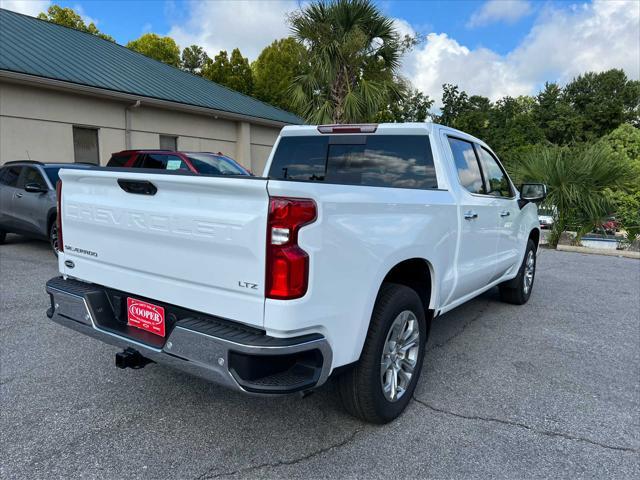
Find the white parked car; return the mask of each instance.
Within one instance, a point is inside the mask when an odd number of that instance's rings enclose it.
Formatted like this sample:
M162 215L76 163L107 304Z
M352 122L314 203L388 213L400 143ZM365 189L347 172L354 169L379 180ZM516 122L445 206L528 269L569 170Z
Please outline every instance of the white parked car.
M554 222L553 218L551 215L547 215L539 214L538 217L540 225L541 228L545 229L550 228L553 226Z
M52 304L47 315L60 324L125 349L117 357L118 366L138 368L152 361L172 366L246 393L275 394L310 391L323 383L334 374L347 411L369 422L384 423L403 412L419 379L431 320L497 285L504 301L523 305L533 288L540 231L536 205L547 193L543 184L526 184L519 193L487 144L465 133L434 124L285 126L268 160L263 177L225 177L111 168L96 170L61 170L59 276L47 282Z

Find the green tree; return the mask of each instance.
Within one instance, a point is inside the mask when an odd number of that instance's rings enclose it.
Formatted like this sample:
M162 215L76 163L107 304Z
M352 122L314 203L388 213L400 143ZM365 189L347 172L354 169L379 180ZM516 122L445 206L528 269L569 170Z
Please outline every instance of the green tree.
M465 110L461 114L454 123L455 127L483 139L489 140L489 134L491 114L493 106L490 100L486 97L478 95L470 95L468 99Z
M37 18L51 22L60 25L72 28L81 31L86 32L112 42L116 41L110 36L99 31L93 22L88 25L85 23L81 16L72 9L67 7L61 7L57 5L51 5L47 10L47 12L41 12Z
M640 130L628 124L622 124L615 130L602 138L600 142L609 153L612 161L629 166L631 177L626 189L616 189L608 192L613 207L612 211L626 233L626 241L631 244L640 233Z
M551 246L556 247L561 233L570 226L577 225L578 239L612 210L612 203L607 191L628 187L630 179L628 165L620 162L613 161L608 150L600 144L594 145L568 148L555 146L538 148L524 158L518 170L522 180L540 182L547 184L549 191L546 203L554 209L555 213L554 223L549 240Z
M209 58L205 63L202 69L201 73L203 77L208 79L217 83L223 84L230 73L230 65L228 55L226 51L220 51L213 59Z
M430 116L429 112L435 101L428 96L418 90L409 88L403 98L385 105L376 117L376 122L424 122Z
M308 49L310 70L295 78L289 92L294 106L311 123L330 123L361 122L372 120L385 104L402 96L397 80L401 56L414 42L410 39L402 39L394 27L393 20L385 15L369 0L339 0L325 1L317 0L290 16L289 20L294 38Z
M449 84L444 84L443 87L441 115L438 118L438 123L455 128L454 126L457 120L468 108L469 99L467 94L465 91L461 91L457 85Z
M556 83L550 83L546 82L543 90L537 94L532 113L533 121L542 132L545 138L551 143L559 145L565 145L581 138L582 123L578 114L565 99L562 88Z
M487 132L490 125L490 117L493 106L489 99L485 97L477 95L469 96L465 91L461 91L457 85L445 84L443 90L441 115L437 119L438 122L443 124L466 132L488 141Z
M253 90L253 77L251 68L247 58L243 57L239 49L237 48L232 51L230 58L226 51L222 51L212 59L209 58L202 69L202 76L210 80L245 94L250 95Z
M543 131L539 128L532 115L536 102L535 98L527 96L504 97L493 104L489 113L489 122L485 131L485 139L497 153L507 168L518 163L520 157L534 145L546 142Z
M563 96L565 102L570 105L580 119L581 127L577 140L593 140L607 134L625 122L633 122L637 123L640 116L640 81L629 80L623 70L617 69L612 69L601 73L589 72L574 79L564 87Z
M630 164L636 175L640 176L640 129L634 127L629 124L622 124L612 132L605 136L599 141L608 149L613 160L618 162ZM633 185L633 190L636 191L640 190L640 182Z
M637 239L640 234L640 190L633 193L619 192L611 199L614 206L616 220L619 221L625 233L625 239L628 244L632 243Z
M190 73L199 74L204 65L209 58L202 47L196 45L192 45L182 50L181 63L182 68Z
M126 47L154 59L175 67L180 67L180 49L174 40L168 36L162 37L154 33L147 33L136 39L127 43Z
M287 90L295 78L305 73L309 68L307 50L293 38L290 37L276 40L270 45L264 48L252 65L254 84L254 96L268 103L290 111L296 111Z

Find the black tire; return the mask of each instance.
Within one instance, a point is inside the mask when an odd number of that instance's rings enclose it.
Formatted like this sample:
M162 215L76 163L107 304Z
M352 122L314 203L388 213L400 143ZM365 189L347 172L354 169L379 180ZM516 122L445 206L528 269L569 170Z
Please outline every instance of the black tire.
M537 259L536 258L536 247L533 241L529 238L523 260L517 275L514 279L499 285L500 296L502 301L517 305L523 305L529 300L534 284ZM527 280L527 276L525 272L529 260L532 259L533 265L533 270L528 287L526 289Z
M6 232L2 231L0 231L0 245L4 244L6 237Z
M49 230L49 242L52 249L56 257L58 256L57 242L58 240L57 229L57 225L55 221L50 225Z
M367 336L360 359L352 368L345 372L337 379L338 389L344 407L352 415L370 423L383 424L395 419L402 413L411 399L421 372L425 350L427 332L425 314L422 303L417 293L411 288L399 284L386 283L382 286L377 298ZM387 398L383 390L383 377L381 366L383 359L383 352L391 328L395 321L407 310L413 313L417 322L419 337L417 341L418 348L412 375L403 392L393 401ZM404 376L401 381L405 381ZM399 375L395 378L400 379Z

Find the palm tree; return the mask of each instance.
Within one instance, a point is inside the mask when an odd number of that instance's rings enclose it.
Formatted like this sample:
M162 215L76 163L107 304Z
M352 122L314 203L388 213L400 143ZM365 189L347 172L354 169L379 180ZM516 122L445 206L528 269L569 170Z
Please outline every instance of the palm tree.
M542 147L527 154L518 167L517 176L525 181L535 181L547 184L549 192L546 201L553 211L555 218L549 241L552 247L556 246L562 232L570 226L576 226L578 232L577 241L611 211L612 205L606 189L625 188L633 177L625 163L613 161L608 150L599 144L585 147Z
M401 39L394 27L392 19L386 17L368 0L336 0L328 2L320 0L291 15L289 19L293 36L309 50L309 71L295 78L289 90L293 104L308 122L316 124L371 121L382 105L392 97L401 98L403 88L398 79L398 71L402 54L414 41L409 38Z

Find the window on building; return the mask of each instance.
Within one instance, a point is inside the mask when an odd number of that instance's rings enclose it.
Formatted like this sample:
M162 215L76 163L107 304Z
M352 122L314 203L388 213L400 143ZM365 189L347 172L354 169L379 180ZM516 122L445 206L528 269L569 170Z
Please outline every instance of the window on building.
M513 195L510 183L506 174L491 153L482 147L476 146L480 159L487 184L487 190L489 195L504 197L512 197Z
M177 138L176 136L164 135L160 135L160 149L165 150L177 151Z
M459 139L449 137L449 142L453 155L457 171L461 185L470 192L476 194L484 194L485 192L482 177L478 160L475 153L474 148L471 142L466 141Z
M74 162L90 163L98 165L100 164L98 141L98 129L73 126L73 133L74 155Z

